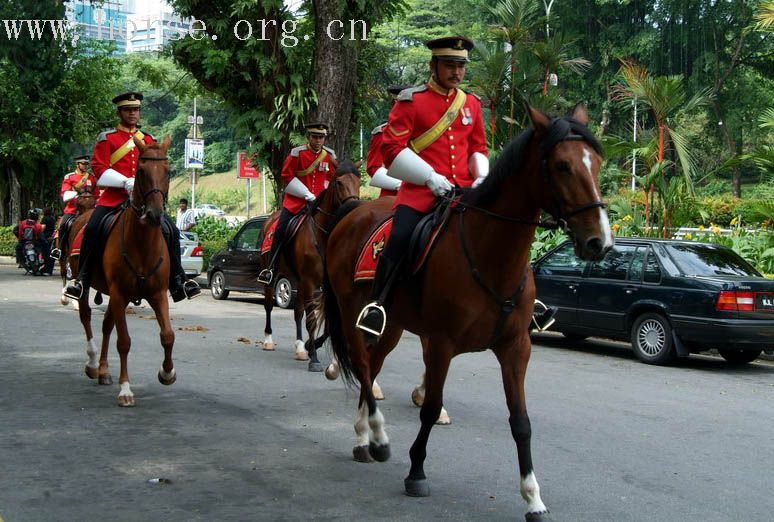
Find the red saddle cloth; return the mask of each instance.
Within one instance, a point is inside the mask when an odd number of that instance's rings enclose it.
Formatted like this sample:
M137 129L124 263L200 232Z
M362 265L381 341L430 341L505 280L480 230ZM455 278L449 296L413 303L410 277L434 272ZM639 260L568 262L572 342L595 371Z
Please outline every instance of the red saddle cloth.
M382 251L383 251L392 229L393 217L391 216L376 228L365 243L357 260L354 278L355 282L372 280L375 276L377 264ZM421 249L421 254L415 259L409 259L412 267L411 274L415 274L419 271L426 260L439 233L442 228L442 224L434 227L426 245Z
M103 246L106 242L106 238L117 222L117 218L123 214L123 210L109 215L105 219L100 225L98 233L103 237L101 239ZM84 233L86 227L84 226L78 231L71 247L69 255L71 256L75 256L79 255Z
M264 237L261 246L261 255L267 254L270 251L275 232L276 227L279 220L277 219L271 224ZM285 244L292 239L305 221L307 214L301 214L300 216L292 219L288 225L289 231L285 240Z

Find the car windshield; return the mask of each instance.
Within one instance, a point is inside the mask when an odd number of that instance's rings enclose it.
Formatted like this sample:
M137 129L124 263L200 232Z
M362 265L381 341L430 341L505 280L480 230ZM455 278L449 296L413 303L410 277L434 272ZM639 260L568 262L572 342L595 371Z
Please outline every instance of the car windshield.
M720 275L743 276L760 276L759 272L751 265L732 250L713 245L697 243L695 244L677 244L665 245L670 255L682 273L686 275L705 276Z

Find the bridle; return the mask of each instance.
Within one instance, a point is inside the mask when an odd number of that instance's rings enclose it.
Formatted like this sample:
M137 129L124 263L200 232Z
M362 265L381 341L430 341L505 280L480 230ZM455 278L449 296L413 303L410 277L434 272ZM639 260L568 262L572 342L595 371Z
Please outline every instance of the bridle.
M145 213L146 207L146 202L148 197L155 193L160 193L163 197L163 209L166 210L168 198L168 192L166 192L154 187L142 194L142 204L140 207L136 207L132 201L132 198L129 199L131 208L139 218ZM165 156L159 157L143 156L138 157L138 164L140 160L155 161L167 161L169 157ZM138 168L138 174L145 171ZM137 179L140 176L136 176Z
M306 211L315 229L325 235L329 235L330 231L320 225L315 218L315 211L318 211L325 216L330 217L335 214L320 208L319 203L315 208L311 204L307 204ZM333 187L334 202L336 203L336 208L340 208L347 202L353 200L360 200L359 194L354 194L343 197L339 194L338 186L336 177L330 181ZM325 255L317 239L317 234L313 232L312 238L315 248L323 262L325 261ZM356 175L356 172L345 172L340 175L351 174ZM330 184L328 188L330 189Z

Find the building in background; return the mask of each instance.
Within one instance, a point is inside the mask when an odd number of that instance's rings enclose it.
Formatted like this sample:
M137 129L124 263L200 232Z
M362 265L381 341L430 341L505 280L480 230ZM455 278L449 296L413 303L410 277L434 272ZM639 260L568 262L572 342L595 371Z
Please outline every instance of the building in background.
M191 24L189 19L183 19L172 11L171 7L163 3L155 10L149 10L131 15L127 19L127 25L129 37L126 48L127 53L137 52L160 51L168 42L176 40L186 36Z
M66 15L68 20L76 23L79 38L90 38L104 41L111 40L115 42L117 53L122 54L126 52L127 46L127 16L134 14L136 9L136 0L104 0L101 4L93 3L88 0L76 0L66 4Z

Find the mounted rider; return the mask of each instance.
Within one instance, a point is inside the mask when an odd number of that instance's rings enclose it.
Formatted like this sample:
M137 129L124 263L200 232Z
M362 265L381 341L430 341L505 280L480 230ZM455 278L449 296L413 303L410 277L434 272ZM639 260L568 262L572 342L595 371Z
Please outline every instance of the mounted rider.
M65 175L60 188L60 194L65 205L63 215L57 228L57 247L51 251L50 256L54 259L60 259L63 251L67 251L68 246L67 242L71 225L77 214L76 204L78 195L84 191L91 191L96 199L99 194L96 177L89 170L90 158L87 154L73 157L76 163L76 170Z
M329 128L325 123L316 122L304 125L308 143L292 149L286 158L280 175L285 185L282 208L272 240L268 266L259 273L258 282L268 286L272 283L282 247L286 237L288 224L293 217L298 214L326 188L335 170L336 156L334 151L324 145Z
M453 184L461 187L478 186L489 173L488 153L480 101L476 95L467 95L459 86L464 78L468 54L475 44L466 37L454 36L427 41L425 45L431 50L432 56L429 65L432 77L424 85L402 91L389 116L381 150L390 176L403 181L398 190L391 234L379 259L372 289L372 301L363 308L357 320L357 327L373 337L381 337L386 321L385 306L389 306L391 289L398 275L410 242L412 232L423 216L430 212L439 197L450 193Z
M369 176L371 176L370 186L382 189L378 197L393 196L397 195L397 191L402 181L388 175L388 171L384 164L384 159L381 149L384 131L388 124L386 121L372 130L372 135L368 150L367 159L366 170ZM387 90L392 95L393 105L396 103L399 93L409 87L401 85L392 85Z
M100 224L104 217L125 204L133 191L139 157L139 153L134 141L134 137L147 144L156 143L152 136L139 130L140 107L143 95L137 92L127 92L113 98L119 120L118 127L99 134L92 156L92 167L97 180L97 185L102 189L97 204L84 230L77 278L69 283L65 291L66 296L75 299L79 299L88 292L95 256L94 252L98 245ZM170 277L169 290L175 302L196 297L202 292L194 280L187 280L180 259L180 232L165 214L162 223L162 232L167 245L170 258Z

